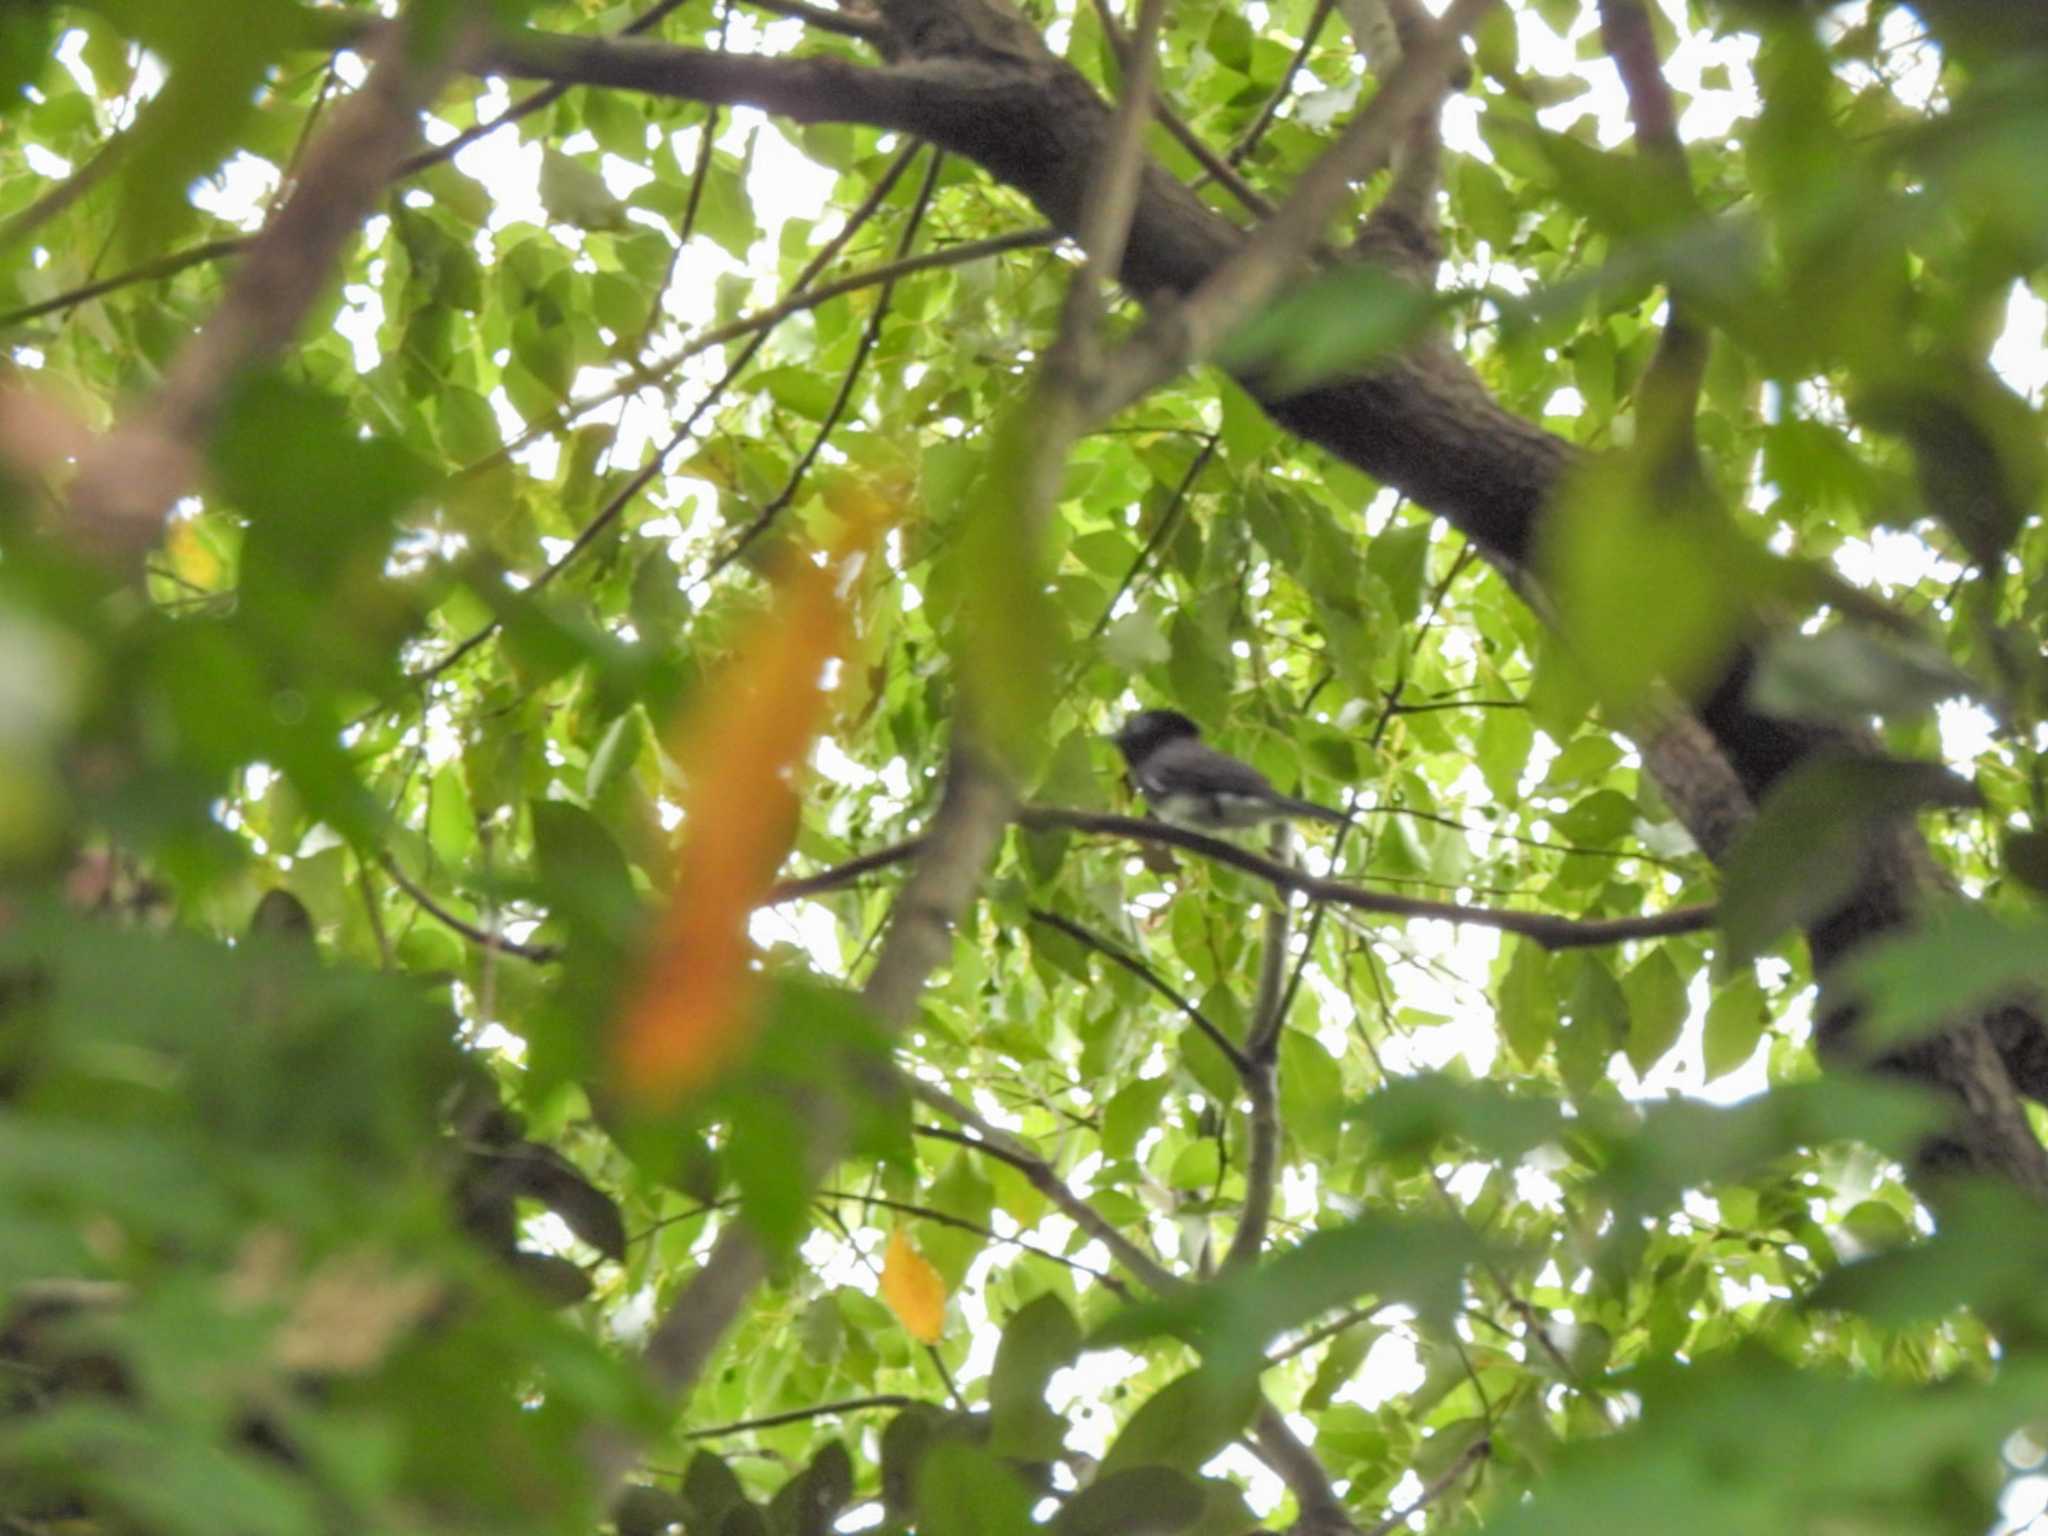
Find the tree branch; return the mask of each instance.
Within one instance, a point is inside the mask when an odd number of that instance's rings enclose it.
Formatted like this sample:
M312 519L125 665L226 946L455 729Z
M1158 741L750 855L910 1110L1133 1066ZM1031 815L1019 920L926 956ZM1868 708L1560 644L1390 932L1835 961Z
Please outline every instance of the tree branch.
M1227 1271L1255 1263L1264 1246L1276 1190L1280 1128L1277 1098L1277 1048L1291 991L1288 985L1287 946L1292 924L1287 896L1268 902L1262 940L1261 965L1246 1047L1250 1070L1244 1079L1248 1093L1246 1195L1223 1267ZM1291 863L1285 856L1292 843L1291 830L1285 822L1273 825L1271 850L1275 863Z
M713 1439L756 1430L809 1421L816 1418L876 1408L909 1408L923 1400L901 1394L874 1394L867 1396L833 1401L759 1417L683 1432L681 1438L686 1441Z
M1711 906L1688 907L1643 917L1581 920L1396 896L1313 875L1207 835L1155 820L1031 805L1019 811L1019 822L1033 828L1060 828L1125 837L1177 847L1261 878L1279 890L1299 892L1314 900L1387 916L1421 918L1493 928L1527 937L1549 949L1588 947L1701 931L1715 925L1717 915Z

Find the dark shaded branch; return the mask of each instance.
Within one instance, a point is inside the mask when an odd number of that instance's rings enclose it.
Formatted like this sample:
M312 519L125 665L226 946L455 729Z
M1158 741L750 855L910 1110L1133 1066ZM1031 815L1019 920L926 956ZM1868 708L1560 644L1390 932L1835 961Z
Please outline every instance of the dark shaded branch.
M802 1422L821 1417L878 1408L910 1408L923 1400L900 1394L874 1394L867 1396L838 1400L701 1429L683 1431L681 1438L687 1441L711 1439Z
M1396 896L1313 875L1205 834L1153 820L1032 805L1021 810L1018 818L1025 826L1092 832L1175 846L1263 879L1280 891L1298 892L1314 900L1386 916L1431 919L1493 928L1527 937L1550 949L1587 947L1701 931L1715 926L1715 908L1702 906L1631 918L1581 920Z
M560 959L560 946L522 943L485 929L455 915L409 877L393 856L387 853L380 856L379 863L397 886L428 915L460 936L483 949L499 951L536 963L551 963Z

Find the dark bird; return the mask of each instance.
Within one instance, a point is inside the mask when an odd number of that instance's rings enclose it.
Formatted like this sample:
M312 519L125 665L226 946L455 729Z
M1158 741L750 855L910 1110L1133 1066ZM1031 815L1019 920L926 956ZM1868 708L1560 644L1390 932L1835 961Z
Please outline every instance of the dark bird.
M1131 779L1160 818L1200 829L1243 828L1277 820L1313 817L1344 826L1349 818L1334 809L1280 793L1266 776L1248 764L1205 744L1194 721L1173 710L1146 710L1128 717L1112 739L1125 757Z

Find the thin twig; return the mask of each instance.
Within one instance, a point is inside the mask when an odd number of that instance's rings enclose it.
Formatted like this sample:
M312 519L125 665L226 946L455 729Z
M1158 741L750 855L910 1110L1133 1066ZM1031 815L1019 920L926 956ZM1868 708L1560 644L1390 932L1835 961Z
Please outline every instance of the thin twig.
M1263 927L1260 971L1245 1052L1250 1067L1244 1079L1249 1101L1246 1121L1249 1152L1245 1174L1246 1191L1235 1232L1222 1264L1225 1271L1242 1269L1256 1262L1265 1244L1278 1177L1279 1120L1277 1054L1286 1009L1291 995L1287 986L1287 945L1292 926L1288 900L1284 895L1268 903ZM1291 830L1285 822L1273 825L1271 847L1275 862L1288 863L1285 854L1292 844Z
M256 237L238 236L206 242L183 251L171 253L112 276L92 281L54 296L0 314L0 328L7 328L54 312L64 310L122 288L174 276L188 268L250 250Z
M401 162L398 175L409 178L450 160L468 146L554 103L571 88L570 82L556 82L543 87L514 103L489 122L472 125L447 142L423 151ZM620 29L619 36L633 36L645 33L683 5L687 0L660 0L656 5Z
M1154 1293L1165 1297L1181 1288L1183 1282L1077 1194L1046 1161L1020 1139L988 1123L967 1105L936 1085L908 1077L904 1081L912 1096L965 1128L957 1132L941 1126L920 1125L915 1128L922 1134L978 1150L1014 1168L1079 1228L1101 1243L1131 1276Z
M1239 165L1255 148L1274 119L1279 109L1292 93L1294 78L1305 63L1335 5L1335 0L1317 0L1316 6L1303 33L1300 45L1275 89L1243 136L1227 153L1225 158L1233 166Z
M1168 504L1090 632L1090 640L1099 637L1111 621L1116 608L1126 593L1130 591L1152 556L1179 526L1181 516L1194 483L1215 453L1220 440L1220 433L1209 433L1194 459L1176 487Z
M1223 186L1248 211L1261 219L1270 217L1274 211L1273 204L1252 188L1179 116L1162 97L1152 103L1153 115L1175 140L1206 172L1205 180L1212 180ZM1123 31L1109 0L1095 0L1096 10L1106 38L1121 68L1127 73L1131 68L1133 44Z
M1366 1532L1364 1536L1388 1536L1405 1525L1416 1514L1430 1507L1461 1479L1475 1464L1490 1455L1492 1447L1490 1437L1482 1436L1475 1440L1407 1506L1390 1514Z
M1217 1025L1147 965L1107 939L1069 918L1046 909L1034 907L1027 912L1032 921L1054 928L1128 972L1173 1004L1225 1057L1240 1078L1245 1078L1253 1066L1243 1050Z
M681 1438L685 1440L700 1440L717 1438L805 1421L821 1417L878 1408L907 1408L918 1405L923 1400L902 1394L874 1394L866 1396L832 1401L754 1418L683 1432Z
M743 555L795 499L812 465L842 418L890 310L896 280L892 278L882 283L850 364L845 371L830 409L779 493L740 532L692 585L703 587ZM898 242L897 261L907 258L936 190L946 157L935 151L903 228Z
M969 1232L1087 1276L1124 1299L1130 1299L1131 1291L1118 1277L1015 1236L1005 1236L985 1225L929 1207L869 1194L821 1188L815 1198L861 1203Z
M803 0L744 0L747 4L770 13L804 21L809 26L864 41L878 44L888 38L889 30L885 22L808 4Z
M559 959L562 954L558 946L521 943L463 919L451 912L409 877L393 856L387 853L379 856L379 862L396 885L427 914L460 936L488 951L499 951L536 963L550 963Z

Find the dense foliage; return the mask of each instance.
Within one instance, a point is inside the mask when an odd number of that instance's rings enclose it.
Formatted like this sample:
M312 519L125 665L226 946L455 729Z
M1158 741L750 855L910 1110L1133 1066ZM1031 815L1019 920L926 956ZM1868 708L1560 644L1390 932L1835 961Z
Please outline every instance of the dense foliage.
M1511 0L1481 17L1441 115L1313 230L1326 249L1220 348L1063 445L1054 429L1078 219L1030 173L1059 143L915 116L948 90L938 54L921 8L526 0L415 5L406 54L363 29L377 8L231 0L109 0L0 14L0 464L0 1526L11 1532L571 1531L1120 1532L1421 1529L1980 1532L2037 1510L2048 1218L2033 1108L2017 1156L1976 1131L2048 1080L2035 992L2048 983L2048 543L2041 354L2048 283L2048 66L2027 6ZM1410 0L1171 0L1144 150L1224 221L1254 229L1422 43ZM1129 708L1176 706L1287 790L1355 813L1274 853L1328 880L1279 901L1263 845L1149 835L1105 736ZM191 361L271 242L291 267L294 208L368 199L288 331L186 411ZM1027 0L1036 86L1116 99L1142 19L1073 0ZM359 195L319 143L403 67L428 71L427 133ZM949 773L1009 779L959 911L898 902L910 870L962 846L938 809ZM1413 357L1437 358L1496 413L1362 395L1351 462L1302 401ZM1738 785L1721 802L1654 756L1697 700ZM1519 418L1540 536L1487 525L1503 415ZM904 1002L869 984L893 921L953 930ZM1146 343L1138 281L1110 288L1096 358ZM849 78L925 68L924 98L865 114ZM1159 220L1140 207L1125 268L1170 287ZM1988 1016L1999 1087L1949 1066ZM1384 240L1369 211L1420 187L1411 225Z

